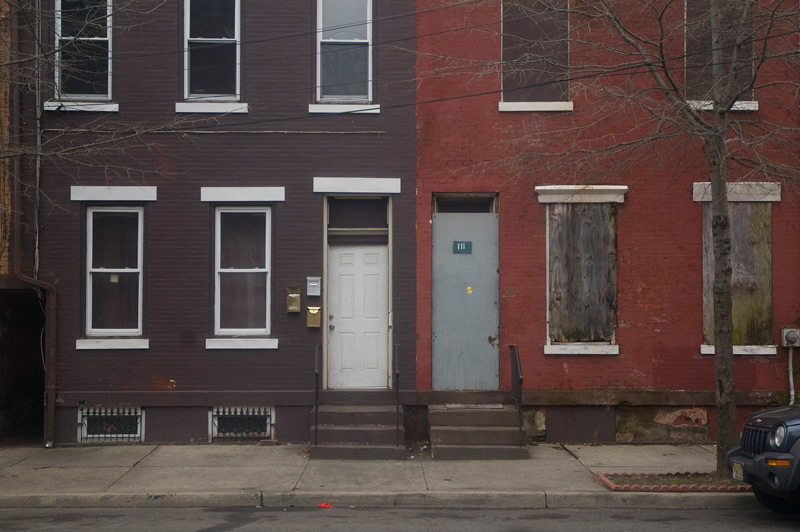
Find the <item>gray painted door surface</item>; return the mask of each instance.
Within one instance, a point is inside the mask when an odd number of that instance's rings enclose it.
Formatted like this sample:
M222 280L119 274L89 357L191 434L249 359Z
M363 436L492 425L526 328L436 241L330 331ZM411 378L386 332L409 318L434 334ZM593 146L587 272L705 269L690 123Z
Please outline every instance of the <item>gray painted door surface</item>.
M494 390L499 388L498 291L498 213L435 213L433 219L433 309L432 376L433 388L437 390Z
M328 387L333 389L360 388L386 388L388 383L388 248L384 245L333 245L329 247L328 362Z

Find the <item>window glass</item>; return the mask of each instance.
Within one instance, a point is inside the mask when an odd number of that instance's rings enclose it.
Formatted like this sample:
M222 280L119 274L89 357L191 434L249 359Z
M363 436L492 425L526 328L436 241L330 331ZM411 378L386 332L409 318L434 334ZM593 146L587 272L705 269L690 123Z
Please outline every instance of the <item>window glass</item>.
M238 13L239 5L238 0L186 0L186 7L188 14L188 26L185 30L186 48L185 57L187 73L186 78L186 95L203 97L215 96L238 97L239 61L239 46Z
M327 43L321 45L321 78L324 84L320 87L322 95L332 97L338 96L355 97L361 96L366 97L368 90L368 45L336 44Z
M61 37L81 37L85 38L94 37L106 38L106 30L107 4L106 0L61 0Z
M207 94L234 94L236 90L236 44L226 44L202 42L189 42L189 65L190 73L189 82L192 94L202 95Z
M138 316L139 273L104 273L94 272L92 276L92 329L138 329Z
M190 38L225 38L232 39L236 38L235 29L235 19L236 11L235 0L190 0Z
M221 272L220 277L220 328L225 329L261 329L265 327L267 312L266 303L267 273L241 273L233 274Z
M61 0L57 4L56 14L58 31L56 44L57 74L57 96L81 96L89 98L108 97L110 90L110 41L109 36L110 20L107 0Z
M236 268L240 269L253 268L265 268L265 240L266 236L265 213L242 213L228 212L221 214L220 226L221 236L221 252L220 265L221 269Z
M371 54L372 24L370 20L371 0L318 0L319 17L318 40L318 99L325 100L363 101L371 99Z
M325 0L323 4L322 21L323 26L322 33L323 39L347 40L368 40L368 27L366 23L368 18L368 0Z
M60 52L60 88L63 94L107 95L109 89L108 80L108 41L75 41L61 40L62 48Z

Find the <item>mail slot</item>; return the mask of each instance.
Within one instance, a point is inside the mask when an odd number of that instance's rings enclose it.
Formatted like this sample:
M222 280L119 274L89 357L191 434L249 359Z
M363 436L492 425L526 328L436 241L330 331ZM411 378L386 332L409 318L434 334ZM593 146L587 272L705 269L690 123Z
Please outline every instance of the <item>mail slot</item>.
M288 286L287 289L287 313L301 313L301 291L299 286Z
M312 328L317 328L321 327L321 307L307 307L307 327Z

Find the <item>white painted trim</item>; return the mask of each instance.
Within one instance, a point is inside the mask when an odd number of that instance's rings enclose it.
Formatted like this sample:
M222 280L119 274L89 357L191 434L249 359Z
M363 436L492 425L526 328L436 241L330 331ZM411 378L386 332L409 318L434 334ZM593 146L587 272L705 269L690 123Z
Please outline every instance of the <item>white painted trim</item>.
M279 341L277 338L210 338L206 340L206 349L278 349Z
M498 111L503 112L553 112L574 111L573 101L563 102L505 102L501 101L498 105Z
M738 182L738 183L727 183L727 198L728 202L777 202L781 201L781 184L773 182ZM698 202L711 202L711 186L710 182L697 182L693 184L693 201Z
M378 194L391 193L401 193L401 180L398 178L337 178L315 177L313 181L313 191L317 193L374 193Z
M231 102L199 101L197 102L175 102L175 113L196 113L219 114L249 113L249 107L247 103L241 102Z
M149 339L137 338L115 339L76 339L76 350L121 350L144 349L149 349Z
M71 186L71 201L157 201L157 187L153 186L146 186L142 187L136 186Z
M308 113L344 114L376 114L380 113L380 104L326 104L309 104Z
M285 187L201 187L201 202L272 202L285 201Z
M733 104L731 111L746 111L751 112L759 110L759 102L754 100L748 101L738 101ZM709 100L686 100L689 107L695 110L704 111L713 111L713 102Z
M585 344L577 343L573 344L544 345L544 355L619 355L619 346L610 344Z
M742 345L737 346L733 346L733 355L760 355L773 356L777 355L777 346L773 345L762 346ZM700 346L700 351L701 355L715 355L715 346L704 344Z
M44 103L44 111L71 111L94 112L119 112L119 104L111 102L70 101L60 100L51 100Z
M550 185L546 186L536 186L535 190L539 196L539 203L624 203L625 195L628 190L628 186L600 185Z

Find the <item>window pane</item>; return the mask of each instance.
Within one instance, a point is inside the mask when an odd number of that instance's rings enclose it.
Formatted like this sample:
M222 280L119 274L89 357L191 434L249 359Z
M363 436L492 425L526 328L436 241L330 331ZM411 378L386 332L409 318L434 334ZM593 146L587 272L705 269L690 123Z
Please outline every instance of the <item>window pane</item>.
M222 269L234 268L238 269L261 268L266 268L266 213L222 212L220 216L220 246L221 250L220 265Z
M553 204L549 206L550 286L549 304L550 312L550 332L552 341L565 343L582 342L611 342L616 324L616 207L612 204L601 204L573 203L569 204Z
M235 38L235 0L191 0L190 7L190 38Z
M139 237L138 233L139 227L138 219L139 213L135 212L92 212L92 268L107 268L111 269L132 268L139 268Z
M92 273L91 277L92 285L92 322L89 328L98 329L138 329L139 279L139 273Z
M63 94L107 95L108 91L108 41L71 41L61 40L60 89Z
M107 37L107 5L106 0L61 0L61 37Z
M190 94L228 94L232 95L236 93L236 43L228 43L230 44L189 42L189 64L190 74L189 78Z
M368 45L338 44L323 43L321 47L320 72L321 96L326 97L334 97L338 96L368 98Z
M221 272L219 277L220 287L220 329L264 329L266 325L266 317L267 313L266 300L267 273L229 273Z
M368 40L368 24L357 24L368 21L368 0L323 0L322 5L322 20L323 26L322 39L354 40Z
M569 97L569 86L566 80L568 76L569 47L567 0L517 0L506 0L503 5L503 100L508 102L567 101Z

